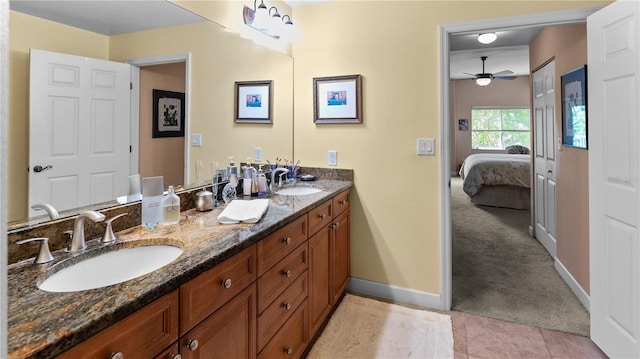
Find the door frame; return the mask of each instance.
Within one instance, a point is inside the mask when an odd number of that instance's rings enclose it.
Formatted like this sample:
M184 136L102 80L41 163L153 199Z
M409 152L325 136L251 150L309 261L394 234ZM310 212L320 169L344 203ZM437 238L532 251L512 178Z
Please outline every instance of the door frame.
M184 62L185 64L185 129L184 152L185 154L183 171L184 175L184 184L191 183L189 170L190 156L190 131L189 133L190 126L191 102L190 89L191 67L191 53L176 54L128 59L124 62L131 65L131 80L132 84L131 95L131 119L130 142L132 147L131 154L131 159L130 174L133 175L139 173L139 127L140 79L140 67L155 65Z
M450 188L452 142L450 137L451 133L451 117L449 66L449 36L453 34L470 34L491 30L523 28L535 26L547 26L585 23L587 17L603 7L590 7L592 8L576 9L536 14L531 14L500 18L479 20L441 25L439 30L440 50L440 147L441 154L440 183L440 210L441 214L440 229L441 236L440 255L441 260L440 273L440 310L450 310L452 302L452 255L451 186Z

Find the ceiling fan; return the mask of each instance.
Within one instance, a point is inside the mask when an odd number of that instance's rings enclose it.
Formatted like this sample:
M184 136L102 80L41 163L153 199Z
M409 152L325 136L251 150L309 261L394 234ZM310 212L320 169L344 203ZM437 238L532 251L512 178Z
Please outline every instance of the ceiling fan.
M485 73L485 63L487 56L481 56L482 64L482 73L474 74L464 72L465 74L473 76L475 80L477 85L482 86L486 86L490 84L493 79L507 80L511 80L515 79L515 76L507 76L514 73L510 70L505 70L495 73Z

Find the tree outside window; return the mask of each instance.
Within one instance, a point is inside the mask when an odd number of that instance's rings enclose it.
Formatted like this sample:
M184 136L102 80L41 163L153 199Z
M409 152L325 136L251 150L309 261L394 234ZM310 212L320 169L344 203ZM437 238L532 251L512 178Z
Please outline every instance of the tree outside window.
M472 149L480 149L503 150L508 146L513 145L521 145L530 148L530 110L527 108L474 108L471 113Z

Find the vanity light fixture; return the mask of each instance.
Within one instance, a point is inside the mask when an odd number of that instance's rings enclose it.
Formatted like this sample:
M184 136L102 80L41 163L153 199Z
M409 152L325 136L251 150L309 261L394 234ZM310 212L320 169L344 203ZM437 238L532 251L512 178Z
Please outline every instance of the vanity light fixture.
M483 44L489 44L494 42L497 38L497 37L496 33L483 33L478 35L478 41Z
M243 11L243 19L245 24L273 38L278 39L283 38L289 40L293 29L293 23L289 15L281 15L275 6L268 7L264 4L264 0L256 7L257 0L254 0L253 10L245 5Z

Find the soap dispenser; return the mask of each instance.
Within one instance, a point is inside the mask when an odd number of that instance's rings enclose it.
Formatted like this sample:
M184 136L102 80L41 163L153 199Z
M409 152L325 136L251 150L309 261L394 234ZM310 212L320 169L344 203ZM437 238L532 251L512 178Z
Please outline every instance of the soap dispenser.
M267 180L262 168L263 165L259 165L259 168L256 180L258 188L258 197L263 197L266 195L267 191Z
M179 223L180 215L180 199L174 192L174 188L170 185L168 188L168 194L162 198L162 204L163 224L166 225L176 224Z

